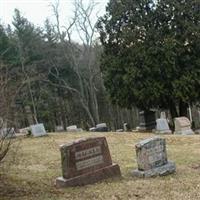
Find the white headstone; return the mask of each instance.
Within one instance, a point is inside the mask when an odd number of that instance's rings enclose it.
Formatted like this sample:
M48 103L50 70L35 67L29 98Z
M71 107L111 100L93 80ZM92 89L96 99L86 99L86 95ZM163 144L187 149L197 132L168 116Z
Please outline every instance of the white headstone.
M191 128L191 124L188 118L184 117L177 117L179 118L175 118L174 123L175 121L175 132L173 133L178 134L187 135L194 134L194 133Z
M59 132L64 131L64 127L61 125L59 125L55 127L55 131Z
M160 118L165 119L166 119L166 111L165 113L164 111L160 113Z
M0 131L0 137L3 138L11 138L16 137L14 128L2 128Z
M28 134L29 132L30 130L31 132L30 127L26 127L26 128L19 129L19 132L23 134Z
M106 123L100 123L102 124L98 124L97 123L96 128L100 128L107 127Z
M81 132L83 130L79 128L77 128L77 125L71 125L73 126L68 126L67 128L67 132Z
M37 137L47 135L46 131L44 127L43 123L38 124L32 125L30 127L32 135L35 137Z
M171 134L172 133L170 129L169 130L169 126L167 120L163 118L159 118L161 119L157 119L156 122L156 133L164 133Z

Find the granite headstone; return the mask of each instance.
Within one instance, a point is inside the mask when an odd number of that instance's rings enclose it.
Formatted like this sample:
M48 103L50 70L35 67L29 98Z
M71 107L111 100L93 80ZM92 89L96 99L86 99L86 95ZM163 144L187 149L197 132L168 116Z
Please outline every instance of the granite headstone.
M189 135L194 134L194 133L191 128L191 124L189 119L185 117L178 117L177 119L176 117L174 121L175 125L175 130L174 134Z
M138 169L133 171L133 176L142 177L149 177L156 176L160 175L160 176L169 174L175 172L176 167L174 163L170 161L167 160L166 143L165 139L157 137L153 137L153 138L146 139L136 144L136 153L137 159Z
M94 183L103 179L108 178L115 176L121 176L120 168L117 164L113 164L111 158L107 142L105 137L99 137L95 138L88 138L76 141L65 145L61 145L60 149L61 153L62 173L62 177L58 177L56 180L56 186L59 187L77 186L89 184Z

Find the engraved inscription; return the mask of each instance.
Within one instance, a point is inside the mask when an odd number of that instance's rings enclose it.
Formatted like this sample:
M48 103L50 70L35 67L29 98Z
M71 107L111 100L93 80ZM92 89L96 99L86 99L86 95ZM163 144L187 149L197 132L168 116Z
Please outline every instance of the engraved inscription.
M162 160L164 155L163 156L164 150L164 146L162 145L158 145L153 148L147 150L147 154L149 155L148 158L149 158L149 162L152 163Z
M164 146L162 145L157 145L159 146L154 146L156 147L148 149L145 151L149 154L159 153L160 152L164 150Z
M163 153L160 153L156 154L149 156L149 162L152 163L162 160L163 156Z
M76 162L76 166L77 170L80 170L90 167L104 163L103 162L103 156L101 155L85 160Z
M101 148L100 146L96 146L96 147L91 148L81 151L75 153L75 159L78 160L87 158L91 156L95 156L96 155L101 154Z

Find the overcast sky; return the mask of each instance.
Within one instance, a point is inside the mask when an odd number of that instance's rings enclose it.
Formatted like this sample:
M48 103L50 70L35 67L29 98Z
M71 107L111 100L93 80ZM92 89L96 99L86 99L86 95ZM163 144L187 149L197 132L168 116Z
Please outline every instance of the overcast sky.
M0 0L0 17L1 23L7 24L11 24L15 8L19 9L24 17L25 17L30 21L39 26L43 26L45 19L48 18L53 21L54 17L53 17L51 5L55 0ZM73 7L73 0L60 0L60 7L61 25L66 25L70 17L72 17ZM96 13L98 10L99 14L97 15L102 16L105 12L105 7L107 3L110 0L94 0L97 4L95 12ZM93 22L96 22L97 18L95 14L93 18ZM83 1L86 5L90 0L83 0Z

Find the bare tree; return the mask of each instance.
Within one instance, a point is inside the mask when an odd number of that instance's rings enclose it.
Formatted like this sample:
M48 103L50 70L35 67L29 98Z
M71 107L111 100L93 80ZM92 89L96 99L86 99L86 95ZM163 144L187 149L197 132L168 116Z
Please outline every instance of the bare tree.
M61 84L59 86L68 90L74 95L74 98L78 98L82 107L86 112L90 120L91 125L95 126L94 125L99 122L99 117L97 97L97 88L95 85L95 79L96 75L100 72L99 67L96 62L96 56L94 51L94 47L95 24L91 22L96 4L92 1L87 5L85 7L82 0L74 0L74 16L71 20L68 26L60 26L59 5L59 0L52 6L54 15L56 19L56 28L59 41L62 46L62 50L63 54L66 59L70 64L77 78L78 88L71 85L66 80L62 79L60 75L59 68L56 63L52 62L52 67L49 71L50 74L59 80ZM77 33L82 44L78 44L72 41L72 36Z

